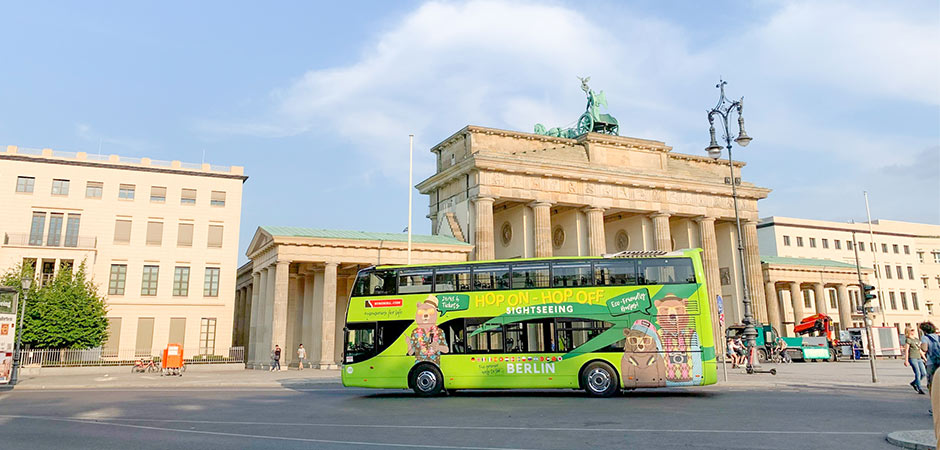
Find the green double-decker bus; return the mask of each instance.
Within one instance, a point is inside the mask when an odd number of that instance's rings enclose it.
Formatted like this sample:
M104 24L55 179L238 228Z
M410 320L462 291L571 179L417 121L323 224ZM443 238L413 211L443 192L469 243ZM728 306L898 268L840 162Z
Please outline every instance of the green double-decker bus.
M418 395L429 396L460 389L555 388L583 389L592 396L608 397L623 389L708 385L716 382L715 349L700 249L667 252L624 252L603 257L565 257L401 266L377 266L359 271L347 309L342 377L344 386L413 389Z

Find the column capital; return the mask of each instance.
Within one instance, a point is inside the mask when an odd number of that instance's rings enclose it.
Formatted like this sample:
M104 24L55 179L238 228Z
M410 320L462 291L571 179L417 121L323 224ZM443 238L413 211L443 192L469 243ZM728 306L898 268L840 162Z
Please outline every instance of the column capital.
M589 205L581 208L581 211L586 213L589 212L599 212L603 213L608 209L599 206Z
M714 223L717 219L716 217L712 216L706 216L702 215L704 216L698 216L693 218L694 221L698 223L705 223L710 222Z
M275 264L275 265L279 266L284 265L288 265L292 263L294 261L287 259L278 259Z
M663 217L668 218L672 215L668 212L659 211L657 212L653 212L649 214L648 215L649 218L656 218Z
M339 264L340 263L332 262L325 262L325 267L330 268L336 268Z
M532 208L541 207L550 208L554 206L551 202L541 201L531 201L526 205Z
M478 196L471 197L471 202L472 200L475 204L477 203L484 202L482 203L491 202L495 202L495 198L490 196L486 196L476 195Z

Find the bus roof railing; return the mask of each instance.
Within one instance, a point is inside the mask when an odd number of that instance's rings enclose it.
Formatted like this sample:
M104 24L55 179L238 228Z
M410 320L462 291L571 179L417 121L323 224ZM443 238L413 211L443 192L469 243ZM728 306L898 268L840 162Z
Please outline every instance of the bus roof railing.
M613 259L620 258L638 258L649 257L672 256L683 256L683 251L674 251L670 252L662 251L652 250L650 251L623 251L615 253L602 255L603 258Z

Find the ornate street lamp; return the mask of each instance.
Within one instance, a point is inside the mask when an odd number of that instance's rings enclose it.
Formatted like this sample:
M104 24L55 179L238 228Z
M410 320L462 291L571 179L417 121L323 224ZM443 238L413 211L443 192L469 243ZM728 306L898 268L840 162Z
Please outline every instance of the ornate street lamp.
M16 332L16 339L13 357L13 364L10 381L11 386L16 384L18 380L18 374L21 361L21 343L28 292L32 283L32 275L30 274L21 278L22 296L21 307L17 307L17 313L19 317L19 323Z
M728 154L728 161L731 172L730 182L731 186L737 231L737 248L741 266L743 317L743 321L745 326L744 333L748 350L748 362L747 369L748 373L753 373L755 367L759 366L756 356L756 338L758 334L754 326L754 321L751 311L751 303L745 268L745 254L743 245L741 224L738 209L738 202L732 153L732 141L729 123L732 113L736 113L739 131L738 135L733 141L743 148L753 139L747 135L744 127L743 110L743 97L736 101L729 100L725 95L724 86L728 83L721 79L715 87L720 89L720 97L716 106L708 111L710 142L709 146L705 149L709 156L717 160L722 156L722 147L716 140L714 123L716 116L723 129L723 138Z

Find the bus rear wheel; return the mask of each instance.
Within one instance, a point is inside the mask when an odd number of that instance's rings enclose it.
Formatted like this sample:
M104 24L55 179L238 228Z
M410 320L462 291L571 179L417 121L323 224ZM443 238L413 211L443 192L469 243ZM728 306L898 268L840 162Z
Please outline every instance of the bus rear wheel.
M592 362L583 369L581 373L581 384L583 388L590 396L597 397L612 397L619 389L619 380L616 371L608 364L601 362Z
M440 371L436 366L429 364L422 364L411 371L409 375L409 384L418 396L428 397L439 395L444 389L443 377Z

